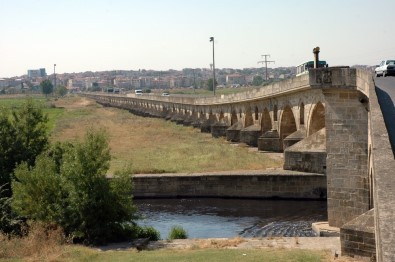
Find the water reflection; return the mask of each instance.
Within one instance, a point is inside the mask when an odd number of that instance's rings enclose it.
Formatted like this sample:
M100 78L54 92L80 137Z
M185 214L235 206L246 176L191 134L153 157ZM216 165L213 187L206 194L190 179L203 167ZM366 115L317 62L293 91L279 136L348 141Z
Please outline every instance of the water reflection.
M167 238L168 233L171 227L175 225L179 225L186 229L190 238L235 237L235 236L252 237L281 236L313 236L314 234L311 228L311 223L318 221L323 221L327 220L326 201L303 201L281 200L254 200L232 199L196 199L136 199L135 202L139 209L139 214L144 218L138 222L142 225L151 225L159 230L163 239Z

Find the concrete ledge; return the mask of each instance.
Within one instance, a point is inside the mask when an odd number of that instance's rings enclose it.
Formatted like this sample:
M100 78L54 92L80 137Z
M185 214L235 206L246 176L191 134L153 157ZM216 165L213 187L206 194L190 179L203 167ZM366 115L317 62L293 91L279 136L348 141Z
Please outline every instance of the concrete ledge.
M329 224L326 220L326 222L320 222L312 223L312 229L318 236L323 237L339 237L340 235L340 228L329 226Z

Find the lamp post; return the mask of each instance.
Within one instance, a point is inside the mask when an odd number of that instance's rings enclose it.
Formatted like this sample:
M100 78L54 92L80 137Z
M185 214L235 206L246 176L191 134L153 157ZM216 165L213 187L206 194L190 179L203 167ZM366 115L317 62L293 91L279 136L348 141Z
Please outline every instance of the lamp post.
M215 62L214 49L214 37L210 37L210 42L212 42L213 44L213 91L215 97L215 84L216 80L215 75Z
M56 64L54 64L54 88L56 88L56 71L55 73Z

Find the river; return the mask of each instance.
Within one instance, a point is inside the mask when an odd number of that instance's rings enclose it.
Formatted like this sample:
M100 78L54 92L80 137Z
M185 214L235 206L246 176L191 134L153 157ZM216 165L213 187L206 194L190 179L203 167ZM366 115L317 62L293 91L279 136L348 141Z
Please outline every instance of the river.
M310 226L314 222L327 220L327 201L268 200L234 199L200 198L188 198L186 199L135 199L134 201L139 210L139 214L142 218L137 223L141 225L150 225L156 228L161 234L161 239L166 239L171 227L175 225L181 226L187 231L189 238L229 238L238 236L247 237L287 236L315 236Z

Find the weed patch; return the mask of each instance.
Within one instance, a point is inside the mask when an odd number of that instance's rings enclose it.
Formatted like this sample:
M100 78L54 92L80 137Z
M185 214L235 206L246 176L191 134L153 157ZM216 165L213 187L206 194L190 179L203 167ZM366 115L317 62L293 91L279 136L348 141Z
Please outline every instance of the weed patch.
M67 241L64 237L62 229L57 227L51 228L34 222L30 227L24 237L11 237L3 235L0 235L0 259L8 259L12 258L27 259L34 261L53 261L63 256L65 252L63 243L64 245Z

